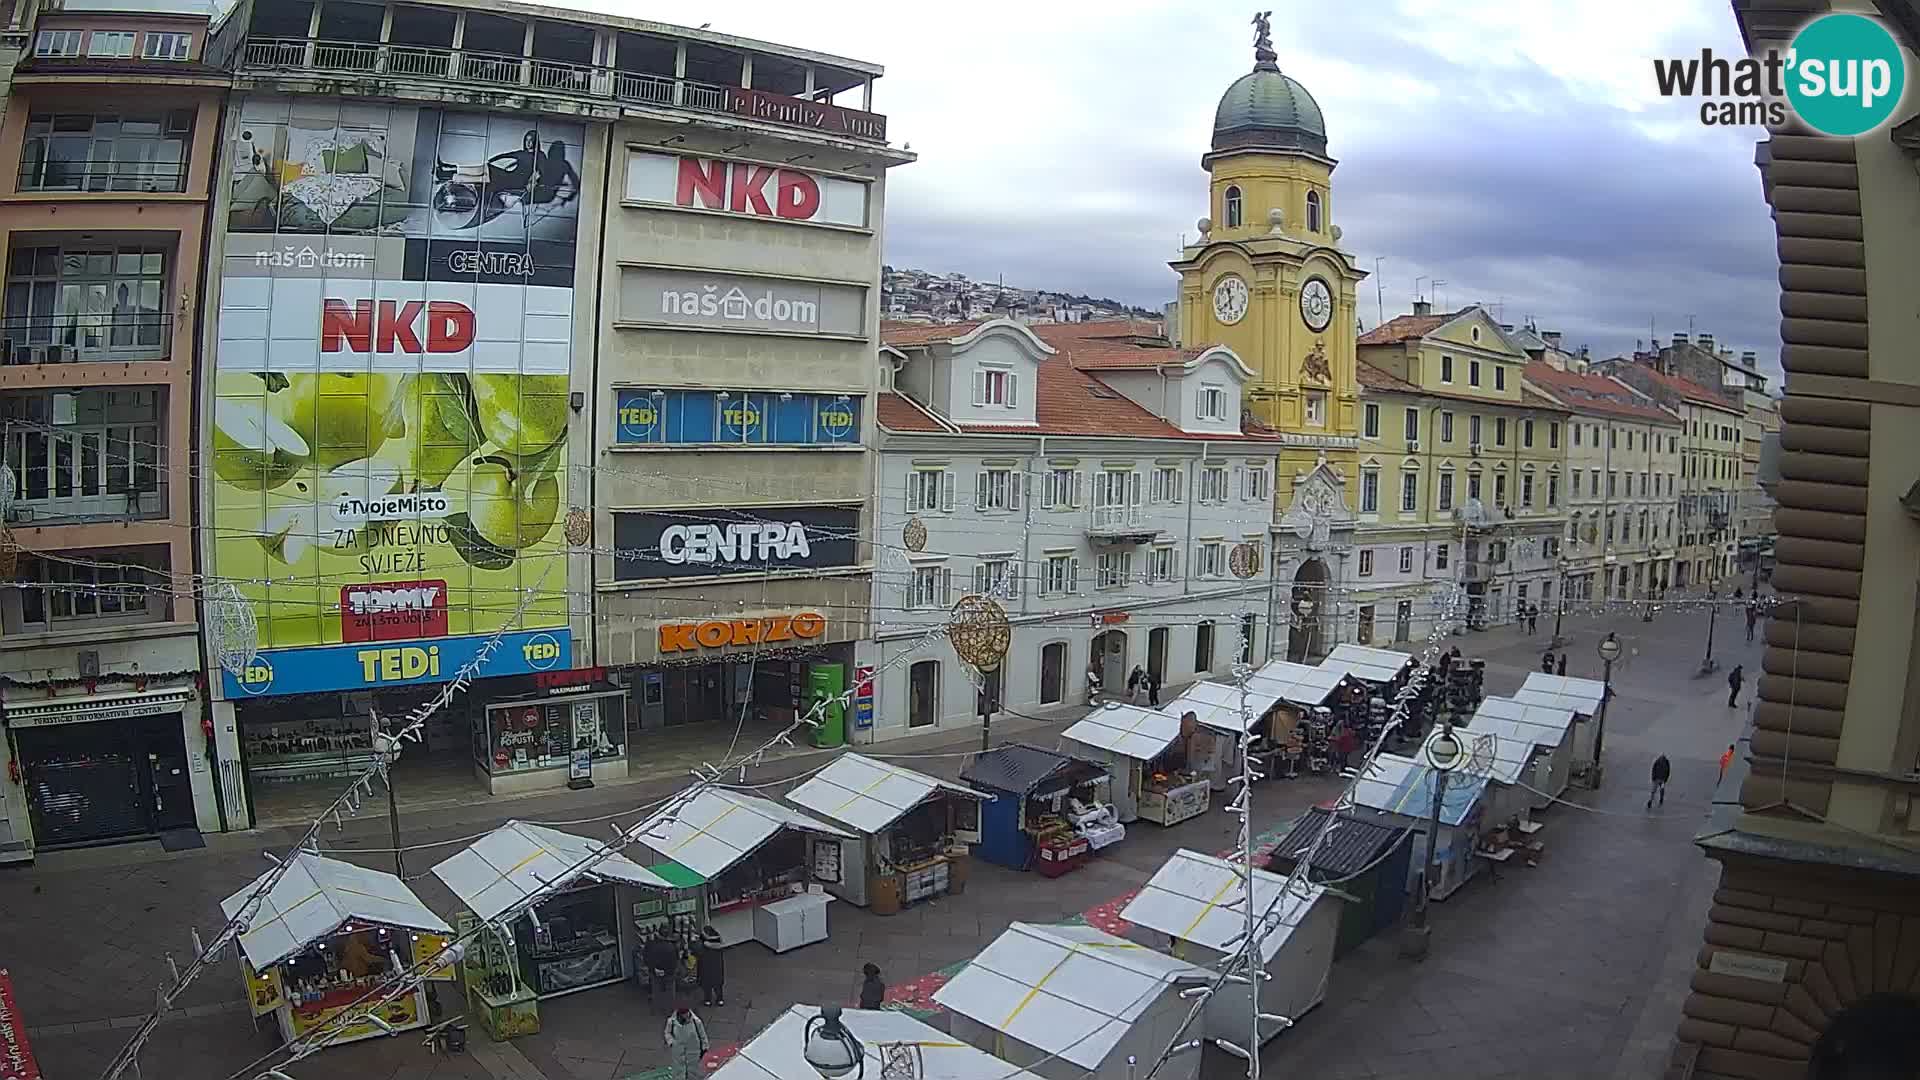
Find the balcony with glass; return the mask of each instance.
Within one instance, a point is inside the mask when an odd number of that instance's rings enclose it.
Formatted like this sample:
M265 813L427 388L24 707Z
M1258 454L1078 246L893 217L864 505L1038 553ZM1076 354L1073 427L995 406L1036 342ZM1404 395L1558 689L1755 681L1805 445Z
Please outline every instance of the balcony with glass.
M491 87L584 99L589 104L607 103L719 113L885 145L886 118L870 111L876 67L740 49L703 40L626 31L613 27L413 4L383 4L354 0L279 0L271 4L255 4L237 66L244 77L259 80L306 75L363 75L428 91L469 93Z
M165 390L155 387L14 392L0 397L0 465L12 475L14 499L6 514L6 524L20 528L159 518L167 514L165 426Z
M0 321L0 365L9 366L84 362L165 360L171 352L172 318L167 302L173 251L172 243L131 237L117 242L65 240L45 234L12 233Z
M36 112L29 114L16 190L31 193L179 193L187 191L187 156L192 137L193 109L139 113Z
M0 634L11 635L84 631L170 621L173 615L168 549L164 544L115 548L22 553L11 588L0 594Z

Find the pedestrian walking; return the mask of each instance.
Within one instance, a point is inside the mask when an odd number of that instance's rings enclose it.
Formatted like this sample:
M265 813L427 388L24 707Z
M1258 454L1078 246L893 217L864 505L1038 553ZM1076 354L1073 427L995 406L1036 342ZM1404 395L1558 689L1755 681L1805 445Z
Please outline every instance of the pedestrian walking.
M1759 610L1756 602L1749 601L1746 610L1746 640L1750 643L1755 640L1757 623L1759 616Z
M1532 604L1528 606L1526 618L1527 624L1527 632L1529 636L1533 636L1537 631L1537 623L1539 612L1538 604Z
M1730 672L1728 676L1729 693L1728 708L1737 708L1739 695L1743 686L1744 678L1742 665L1736 665Z
M1656 758L1652 765L1651 772L1652 785L1647 802L1649 810L1653 807L1657 798L1660 805L1664 807L1664 791L1670 776L1671 768L1668 758L1663 754Z
M1564 651L1557 659L1556 672L1559 676L1565 676L1567 672L1567 655Z
M1098 705L1103 681L1097 662L1090 664L1086 672L1087 686L1087 703L1089 707Z
M1543 653L1541 668L1542 673L1553 674L1555 667L1555 653L1550 649Z
M1137 665L1129 674L1127 685L1128 703L1138 705L1141 696L1146 678L1144 670Z
M1149 706L1156 709L1160 707L1161 701L1160 695L1163 683L1161 675L1156 672L1149 672L1147 676L1147 688L1149 700Z
M665 1043L669 1052L668 1074L669 1080L700 1080L705 1074L702 1057L710 1050L710 1041L703 1023L684 1000L666 1022L664 1032Z
M885 1001L886 985L881 977L881 970L876 964L869 962L862 967L864 977L859 994L859 1008L863 1010L879 1010Z
M707 1006L724 1006L725 960L721 936L715 927L709 925L704 927L695 949L697 979L703 996L703 1003Z
M1724 780L1726 773L1732 762L1736 752L1736 748L1735 744L1730 744L1720 759L1720 779Z
M649 940L645 945L642 953L643 963L650 980L650 1001L654 1006L663 1008L674 1002L681 963L678 950L665 934L661 933Z
M1357 737L1351 728L1343 726L1330 742L1336 769L1343 770L1348 767L1350 756L1357 748Z

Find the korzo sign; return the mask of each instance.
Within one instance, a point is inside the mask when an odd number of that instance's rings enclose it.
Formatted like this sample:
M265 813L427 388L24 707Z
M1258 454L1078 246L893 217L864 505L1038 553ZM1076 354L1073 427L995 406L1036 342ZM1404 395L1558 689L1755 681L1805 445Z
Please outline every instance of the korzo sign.
M615 514L616 580L629 581L760 572L770 569L818 569L851 566L857 562L858 510L850 508L795 507L745 511L636 512Z
M766 218L791 223L867 227L869 185L861 182L758 163L633 151L629 152L625 198L632 202Z

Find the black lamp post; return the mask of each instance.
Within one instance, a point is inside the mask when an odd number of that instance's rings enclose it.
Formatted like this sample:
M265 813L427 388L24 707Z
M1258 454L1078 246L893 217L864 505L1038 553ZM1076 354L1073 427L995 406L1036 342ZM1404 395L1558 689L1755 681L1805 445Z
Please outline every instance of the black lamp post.
M1614 663L1624 651L1614 632L1610 631L1597 646L1598 653L1603 662L1603 697L1596 720L1592 772L1592 788L1596 790L1601 786L1603 774L1603 754L1606 716L1612 695L1611 688L1611 672Z
M1436 863L1437 836L1441 821L1448 774L1461 764L1465 756L1464 747L1453 731L1451 709L1444 713L1443 726L1430 737L1421 752L1425 762L1434 770L1434 792L1426 838L1420 888L1415 897L1415 904L1401 951L1404 957L1423 961L1429 951L1430 927L1428 920L1429 899L1438 873Z
M1567 559L1563 556L1555 560L1558 573L1558 601L1556 606L1554 628L1551 647L1555 649L1563 648L1567 643L1562 633L1563 618L1566 608L1566 579Z
M848 1077L864 1078L865 1048L840 1019L842 1009L835 1004L822 1007L819 1015L808 1020L803 1032L803 1058L825 1080L843 1080Z

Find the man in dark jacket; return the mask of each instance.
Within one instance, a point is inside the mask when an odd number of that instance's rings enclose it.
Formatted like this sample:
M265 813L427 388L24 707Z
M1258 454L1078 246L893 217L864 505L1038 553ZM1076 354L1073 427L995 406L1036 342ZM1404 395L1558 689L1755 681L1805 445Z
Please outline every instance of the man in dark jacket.
M709 925L704 928L695 950L697 978L706 1006L724 1006L725 958L720 936L717 930Z
M1657 798L1660 805L1664 806L1664 791L1670 776L1671 765L1668 758L1664 754L1657 757L1653 763L1651 771L1652 787L1646 804L1649 809L1653 807Z
M875 963L867 962L863 968L864 979L859 994L859 1008L863 1010L878 1010L883 1006L887 987L881 977L881 971Z
M1730 672L1727 680L1730 692L1727 704L1729 708L1737 708L1739 703L1739 695L1743 686L1744 678L1743 667L1737 664Z
M670 1009L674 1003L676 992L676 985L680 971L680 959L678 950L665 934L659 934L648 941L643 948L642 960L646 970L644 974L649 980L652 1002L657 1005L664 1004Z

